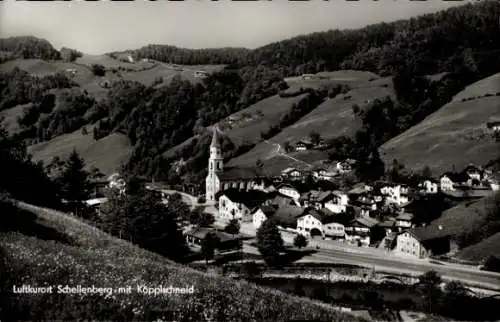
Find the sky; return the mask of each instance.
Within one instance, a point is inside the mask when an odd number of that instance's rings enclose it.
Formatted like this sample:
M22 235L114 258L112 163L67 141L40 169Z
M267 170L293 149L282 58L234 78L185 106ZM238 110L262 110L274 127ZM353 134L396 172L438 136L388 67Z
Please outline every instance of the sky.
M77 49L88 54L98 54L129 49L135 49L148 44L165 44L188 48L241 47L253 48L302 34L333 29L345 29L356 28L383 21L389 22L439 10L466 3L462 2L436 0L420 1L398 0L361 0L357 2L342 0L298 2L283 0L244 2L197 0L187 0L183 2L173 2L165 0L154 2L143 0L119 2L102 1L90 2L79 0L67 1L41 2L5 0L0 3L0 37L30 35L47 39L58 49L63 46Z

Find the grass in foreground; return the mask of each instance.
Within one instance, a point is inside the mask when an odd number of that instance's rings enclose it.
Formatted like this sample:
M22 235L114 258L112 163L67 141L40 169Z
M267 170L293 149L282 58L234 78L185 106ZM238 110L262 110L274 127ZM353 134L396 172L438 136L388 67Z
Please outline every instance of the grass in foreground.
M95 295L79 296L58 294L46 295L17 295L4 308L17 314L15 319L55 319L59 320L74 319L150 320L155 319L192 321L280 321L301 319L331 321L361 321L362 319L339 313L327 306L305 299L288 296L280 292L259 287L250 283L204 274L172 262L160 256L141 249L125 241L114 238L95 228L62 213L44 210L28 205L20 206L37 214L37 221L67 235L77 246L25 236L19 233L0 233L0 240L17 272L14 280L15 284L46 285L91 285L114 288L139 285L180 287L194 285L195 294L154 296L133 292L129 294L114 294L107 297Z

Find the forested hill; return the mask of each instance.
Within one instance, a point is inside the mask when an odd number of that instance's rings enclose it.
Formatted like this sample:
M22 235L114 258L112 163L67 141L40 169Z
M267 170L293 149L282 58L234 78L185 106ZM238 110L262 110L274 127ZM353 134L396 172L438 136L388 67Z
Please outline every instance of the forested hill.
M61 154L62 146L78 146L71 140L86 137L86 149L92 151L90 159L105 159L97 151L106 151L115 155L121 154L103 144L111 134L133 152L124 169L133 173L164 180L176 176L174 162L183 159L187 163L183 173L199 184L206 166L206 153L209 142L207 128L237 112L250 108L268 126L249 143L226 142L227 160L241 155L265 138L269 139L296 122L323 102L340 94L356 95L366 113L360 117L364 127L357 134L356 149L361 157L417 124L444 105L466 86L500 71L500 22L500 1L484 1L402 21L377 24L354 30L336 30L305 35L274 43L252 50L241 48L229 48L194 50L161 45L151 45L127 52L137 58L149 58L153 61L124 62L117 59L122 53L114 53L97 57L70 50L69 59L60 59L61 54L46 41L31 37L15 37L0 41L1 54L8 53L7 62L0 64L0 116L4 115L18 125L17 138L32 144L43 141L37 150L46 157ZM298 90L297 99L286 99L281 95L288 85L283 79L291 75L339 70L361 70L373 72L374 78L351 86L387 88L388 93L394 88L394 97L385 99L377 93L355 93L336 81L311 88L289 89L289 94ZM446 77L431 82L424 76L441 73L448 72ZM388 76L386 85L374 85L377 75ZM207 70L208 77L193 78L193 70ZM278 107L285 114L269 116ZM385 127L376 126L381 118L389 125ZM258 109L250 106L268 98ZM225 68L206 64L229 64ZM175 153L165 153L180 146ZM362 103L379 98L369 105ZM59 143L51 141L63 136ZM336 117L330 108L329 117ZM73 69L77 75L67 74Z
M500 25L498 19L500 15L500 1L486 1L475 4L471 4L392 23L381 23L354 30L333 30L300 36L277 42L252 50L230 48L209 50L194 50L177 48L172 46L152 45L132 51L137 58L147 58L179 64L233 64L239 66L257 65L262 64L282 71L283 75L288 75L319 72L325 70L350 69L370 71L383 76L393 74L401 68L420 75L433 74L451 70L464 59L480 71L489 68L499 69L498 52L500 45Z

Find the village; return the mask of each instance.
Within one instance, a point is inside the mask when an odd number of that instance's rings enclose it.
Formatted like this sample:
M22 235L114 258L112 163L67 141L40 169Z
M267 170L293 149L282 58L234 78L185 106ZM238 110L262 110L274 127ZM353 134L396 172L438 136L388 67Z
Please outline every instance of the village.
M314 245L318 248L334 249L340 246L355 247L405 258L425 259L431 256L451 255L459 249L453 232L444 226L415 219L414 210L419 200L429 198L447 198L459 201L476 199L487 196L499 190L499 185L492 172L471 164L459 172L445 172L438 179L426 178L412 186L381 180L368 183L357 183L336 189L338 180L352 174L356 160L349 159L316 166L308 170L293 168L284 168L278 176L264 176L252 169L224 167L218 133L215 129L210 151L208 175L206 181L206 194L197 198L182 191L183 200L193 208L197 207L213 216L215 222L209 227L197 227L185 222L182 228L189 246L199 250L204 239L210 231L216 234L220 243L217 247L219 252L241 250L243 237L254 237L265 220L273 219L282 233L285 242L294 243L293 236L300 235L306 237L310 246ZM159 190L165 203L176 191L168 189L168 185L156 183L146 186L151 190ZM124 182L117 174L109 178L109 187L123 189ZM228 223L235 220L239 223L239 234L229 234L223 231ZM305 139L298 142L295 149L304 150L311 147ZM89 200L88 205L93 206L106 202L106 198Z

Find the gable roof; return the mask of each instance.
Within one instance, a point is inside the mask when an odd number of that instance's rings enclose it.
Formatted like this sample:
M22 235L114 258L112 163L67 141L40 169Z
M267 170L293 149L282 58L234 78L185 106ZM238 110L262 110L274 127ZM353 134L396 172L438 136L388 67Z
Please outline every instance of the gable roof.
M252 214L254 214L258 211L260 210L268 217L272 216L276 211L278 208L278 206L276 205L262 205L254 210Z
M352 223L358 223L366 227L371 228L378 224L378 221L372 218L366 217L361 217L353 220Z
M246 167L226 167L222 172L217 174L219 180L224 181L236 180L241 179L245 180L246 179L259 179L264 177L264 175L261 171L256 168Z
M328 200L328 199L333 197L335 195L330 191L322 191L317 197L317 201L319 202L323 202Z
M396 218L397 220L410 221L413 219L413 215L409 213L403 212L399 214Z
M278 194L278 195L275 196L270 200L271 204L276 205L280 207L285 206L289 206L293 204L293 205L295 204L292 199L286 196L283 196Z
M282 207L279 207L276 211L272 216L272 219L275 220L278 225L285 227L296 227L297 219L304 213L306 209L300 207L294 206L286 206Z
M418 240L421 242L424 242L440 238L449 237L453 235L448 231L442 228L442 226L436 225L431 225L423 227L418 227L407 231L411 234Z
M263 191L259 190L255 190L243 191L236 189L232 188L222 192L222 195L226 197L230 200L235 203L243 204L250 209L252 209L262 204L265 200L269 200L273 197L273 193L267 193Z

